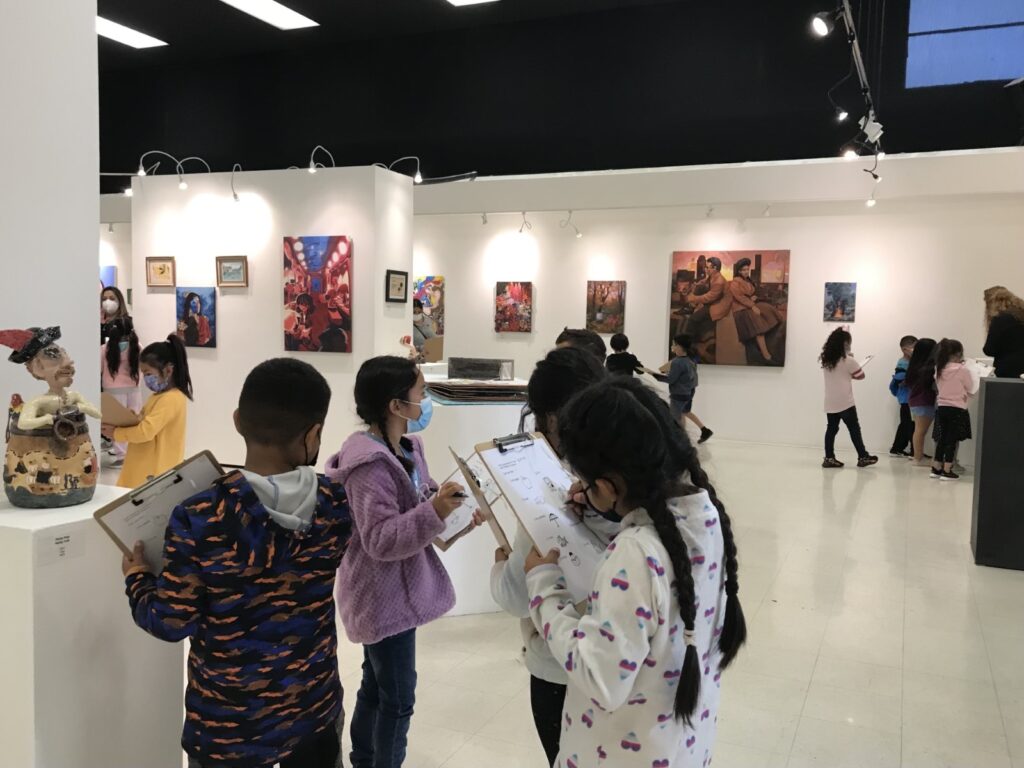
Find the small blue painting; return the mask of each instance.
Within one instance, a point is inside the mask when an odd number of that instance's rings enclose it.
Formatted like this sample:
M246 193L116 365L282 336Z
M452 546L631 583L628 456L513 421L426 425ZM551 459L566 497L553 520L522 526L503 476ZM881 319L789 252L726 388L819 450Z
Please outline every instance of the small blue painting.
M216 289L212 287L176 287L177 334L187 347L199 347L216 348Z
M114 265L100 265L100 281L103 287L117 287L117 267Z

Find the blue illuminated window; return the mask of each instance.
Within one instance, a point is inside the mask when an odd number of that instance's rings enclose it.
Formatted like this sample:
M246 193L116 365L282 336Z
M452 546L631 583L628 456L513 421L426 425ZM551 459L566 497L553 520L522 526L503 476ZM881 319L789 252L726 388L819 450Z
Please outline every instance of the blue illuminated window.
M1010 80L1024 76L1024 0L911 0L906 85L910 88L999 80Z

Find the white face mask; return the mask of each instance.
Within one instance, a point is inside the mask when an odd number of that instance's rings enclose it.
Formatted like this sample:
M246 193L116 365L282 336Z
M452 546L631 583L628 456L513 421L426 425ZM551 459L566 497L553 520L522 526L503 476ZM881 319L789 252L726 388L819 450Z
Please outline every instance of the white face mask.
M102 307L105 313L109 315L115 313L119 308L119 303L115 300L111 299L107 299L102 301Z

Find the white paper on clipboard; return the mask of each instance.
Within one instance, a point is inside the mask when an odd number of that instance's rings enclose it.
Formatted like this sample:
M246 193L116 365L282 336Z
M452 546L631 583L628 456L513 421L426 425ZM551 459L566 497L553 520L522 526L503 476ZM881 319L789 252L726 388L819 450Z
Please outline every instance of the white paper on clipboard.
M479 454L498 485L503 495L541 554L557 548L560 552L559 564L566 578L567 587L576 603L588 598L606 545L567 506L566 499L574 479L565 469L547 442L541 436L534 436L532 440L518 444L503 451L497 447L481 451Z
M124 554L130 554L135 542L143 541L146 564L155 574L161 570L166 530L174 508L191 497L207 489L223 474L223 469L209 451L196 455L97 511L93 516Z

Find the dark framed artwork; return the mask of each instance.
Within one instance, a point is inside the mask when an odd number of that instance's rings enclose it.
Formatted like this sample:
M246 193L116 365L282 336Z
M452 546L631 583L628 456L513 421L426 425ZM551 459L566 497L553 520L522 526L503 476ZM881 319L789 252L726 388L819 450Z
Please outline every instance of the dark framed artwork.
M850 323L856 321L857 284L846 282L825 282L823 313L823 322Z
M391 303L408 303L409 275L408 272L393 270L386 270L385 295L385 301Z

